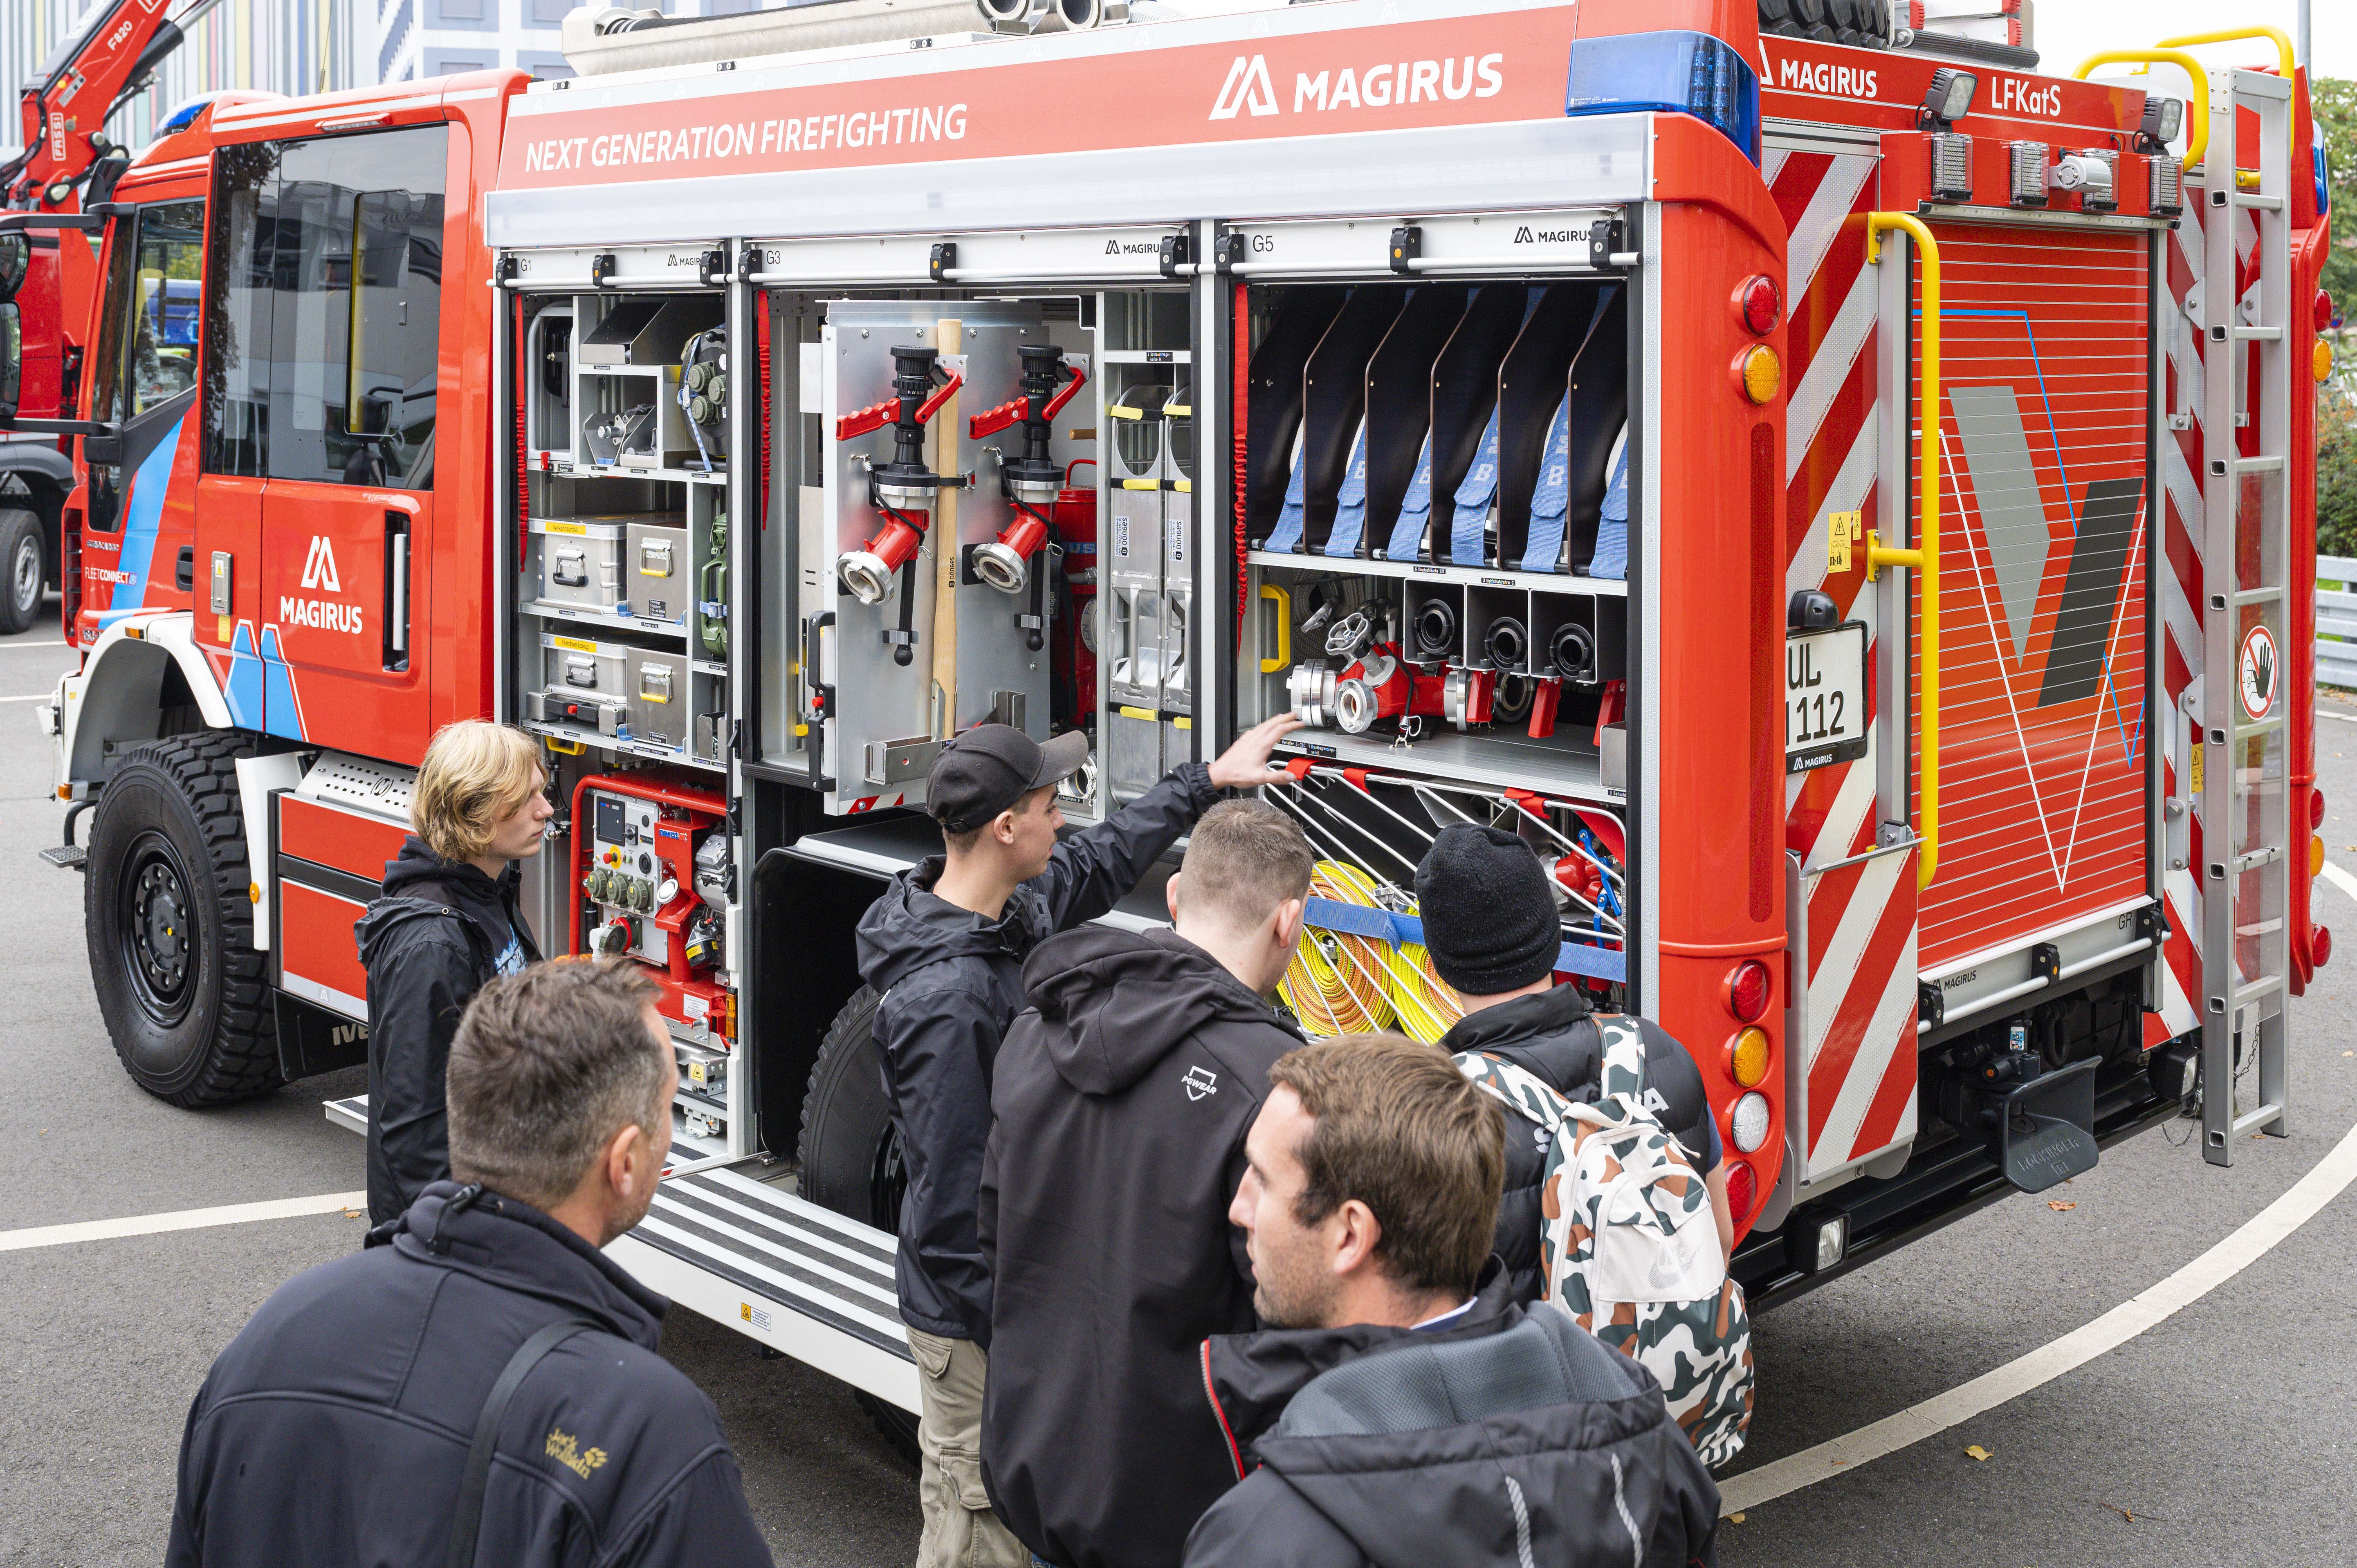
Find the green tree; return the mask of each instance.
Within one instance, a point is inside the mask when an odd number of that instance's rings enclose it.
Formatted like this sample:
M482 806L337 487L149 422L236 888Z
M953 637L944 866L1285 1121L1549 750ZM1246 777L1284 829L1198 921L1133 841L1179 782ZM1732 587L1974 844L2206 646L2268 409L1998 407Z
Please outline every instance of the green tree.
M2310 80L2311 113L2326 145L2332 239L2320 283L2332 295L2344 320L2357 321L2357 80L2326 78Z

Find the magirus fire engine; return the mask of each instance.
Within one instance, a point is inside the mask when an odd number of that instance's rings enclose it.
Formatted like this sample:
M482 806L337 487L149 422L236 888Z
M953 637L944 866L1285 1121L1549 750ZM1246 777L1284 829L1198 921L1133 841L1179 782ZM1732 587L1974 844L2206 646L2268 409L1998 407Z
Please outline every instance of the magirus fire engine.
M729 18L582 10L566 24L576 81L482 73L319 99L217 98L179 119L124 173L108 209L95 365L66 528L81 564L65 616L84 659L48 709L100 1004L124 1066L152 1093L194 1107L358 1060L365 986L350 930L403 833L412 770L438 724L489 714L542 737L561 812L530 886L545 946L629 956L656 976L683 1066L676 1173L618 1255L667 1294L906 1410L916 1398L889 1267L901 1180L853 957L853 923L888 875L936 847L920 791L943 737L985 717L1093 739L1067 814L1096 816L1269 713L1301 714L1277 802L1321 851L1309 935L1282 996L1312 1034L1390 1026L1437 1038L1457 1008L1423 958L1409 873L1438 825L1472 819L1522 832L1562 888L1564 974L1685 1041L1717 1107L1754 1300L1807 1287L1996 1197L2089 1169L2105 1143L2189 1112L2212 1162L2288 1123L2287 1003L2330 950L2310 915L2312 369L2322 192L2301 75L2157 47L2040 75L2020 50L1894 33L1880 9L1836 4L1842 31L1774 0L1337 0L1291 6L845 1ZM201 278L195 381L153 376L144 279ZM1157 919L1152 886L1107 918Z

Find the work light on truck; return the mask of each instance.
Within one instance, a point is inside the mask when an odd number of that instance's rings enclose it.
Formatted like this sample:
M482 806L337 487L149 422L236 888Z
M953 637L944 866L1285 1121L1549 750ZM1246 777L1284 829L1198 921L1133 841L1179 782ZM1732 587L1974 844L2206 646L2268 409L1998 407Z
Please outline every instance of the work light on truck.
M1978 81L1975 73L1944 67L1934 70L1921 104L1921 118L1930 129L1945 131L1970 113L1976 94Z

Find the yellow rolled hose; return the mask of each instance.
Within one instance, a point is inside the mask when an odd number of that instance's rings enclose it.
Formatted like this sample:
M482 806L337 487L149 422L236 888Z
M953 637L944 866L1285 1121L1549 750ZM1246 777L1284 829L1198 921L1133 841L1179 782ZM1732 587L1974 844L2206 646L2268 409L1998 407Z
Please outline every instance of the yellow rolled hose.
M1434 972L1426 950L1414 943L1396 948L1381 940L1311 927L1305 936L1280 985L1280 993L1312 1037L1373 1031L1395 1026L1415 1039L1436 1043L1463 1013L1458 998ZM1313 869L1311 896L1367 908L1383 908L1376 880L1360 867L1327 859Z

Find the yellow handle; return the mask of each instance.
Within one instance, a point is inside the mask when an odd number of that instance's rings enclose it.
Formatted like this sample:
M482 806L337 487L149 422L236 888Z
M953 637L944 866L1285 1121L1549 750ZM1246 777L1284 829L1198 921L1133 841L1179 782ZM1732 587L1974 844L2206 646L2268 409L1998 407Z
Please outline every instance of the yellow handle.
M1917 573L1921 589L1921 733L1919 772L1919 889L1929 886L1936 873L1939 840L1940 725L1940 552L1941 264L1937 242L1926 225L1910 213L1869 212L1867 263L1878 264L1882 232L1903 230L1917 245L1922 268L1919 451L1918 530L1914 548L1886 548L1869 532L1867 554L1869 578L1883 565L1900 566Z
M2158 48L2179 48L2255 39L2272 41L2276 52L2280 75L2287 83L2294 81L2298 59L2292 40L2284 29L2264 24L2194 34L2182 35L2161 40ZM2295 135L2289 150L2293 177L2298 178L2302 162ZM2189 150L2188 165L2195 162Z
M2190 87L2186 102L2190 119L2183 161L2188 167L2200 167L2204 156L2209 133L2208 76L2197 59L2182 50L2159 48L2143 50L2130 49L2102 51L2081 62L2073 75L2084 81L2096 68L2111 63L2160 63L2173 65L2187 74Z
M1263 659L1258 661L1261 673L1273 675L1291 666L1290 645L1290 596L1286 589L1265 582L1259 589L1260 598L1276 601L1278 608L1278 650L1275 659Z
M2249 39L2266 39L2275 44L2280 70L2287 82L2293 77L2298 60L2292 39L2284 29L2271 26L2256 25L2240 27L2178 36L2160 40L2156 47L2162 48L2180 48Z

